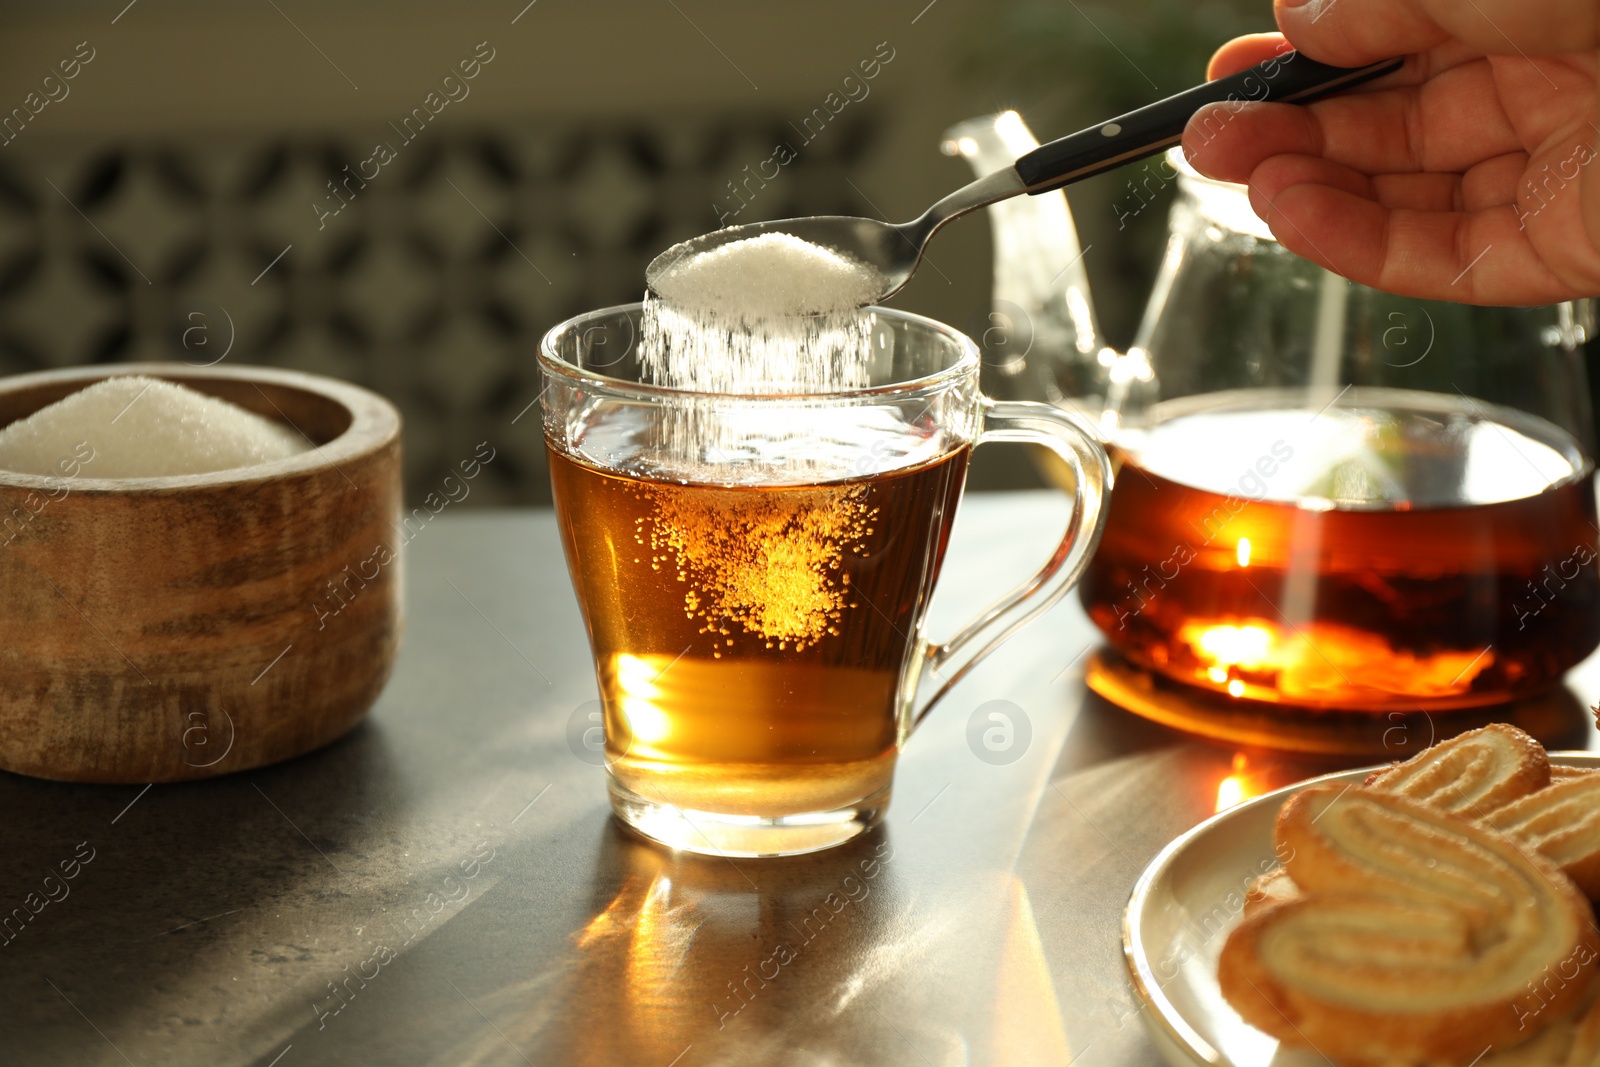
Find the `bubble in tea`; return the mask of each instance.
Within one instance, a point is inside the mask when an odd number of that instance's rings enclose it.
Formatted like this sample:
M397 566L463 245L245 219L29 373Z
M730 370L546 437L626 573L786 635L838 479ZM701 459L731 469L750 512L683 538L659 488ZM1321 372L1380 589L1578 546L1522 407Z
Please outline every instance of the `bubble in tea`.
M652 511L637 520L636 542L649 549L652 569L670 568L676 580L685 585L685 617L702 623L702 632L721 635L729 648L739 638L761 640L767 648L803 650L837 629L849 601L849 571L841 567L845 554L864 554L878 510L863 503L868 491L862 485L847 485L840 489L795 490L782 495L728 491L703 497L639 486L636 492Z

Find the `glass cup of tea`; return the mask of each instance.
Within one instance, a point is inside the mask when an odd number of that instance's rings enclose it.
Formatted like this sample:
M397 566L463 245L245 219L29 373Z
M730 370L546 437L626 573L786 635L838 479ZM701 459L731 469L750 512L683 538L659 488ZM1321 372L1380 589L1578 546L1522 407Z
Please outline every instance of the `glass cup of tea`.
M1122 663L1229 703L1290 711L1431 712L1499 704L1551 689L1600 643L1600 574L1588 391L1578 345L1592 332L1585 303L1538 308L1476 307L1395 297L1348 281L1286 251L1251 209L1243 188L1198 176L1175 151L1167 158L1179 185L1167 251L1134 346L1113 365L1102 429L1118 471L1102 543L1079 588L1083 604ZM1091 669L1089 683L1121 703L1132 690Z
M1047 404L991 401L978 391L979 351L968 337L931 319L884 308L863 309L872 354L862 386L828 393L722 394L693 392L652 385L640 359L642 304L589 312L552 329L541 342L544 423L556 508L569 568L588 631L601 694L610 798L618 819L646 836L676 848L727 856L788 855L839 845L878 821L888 802L896 757L911 730L955 681L1022 624L1055 602L1076 582L1099 536L1110 463L1093 435ZM946 642L929 641L922 630L974 446L989 440L1025 441L1051 448L1075 474L1072 516L1058 547L1039 573Z

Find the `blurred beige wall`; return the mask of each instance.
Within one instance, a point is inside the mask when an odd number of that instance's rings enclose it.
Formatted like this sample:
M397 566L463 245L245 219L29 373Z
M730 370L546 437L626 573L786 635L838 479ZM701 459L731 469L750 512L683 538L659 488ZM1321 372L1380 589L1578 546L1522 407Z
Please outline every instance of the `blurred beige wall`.
M723 115L780 117L799 127L863 62L893 52L839 119L866 118L875 142L848 166L847 206L904 221L971 176L964 163L940 155L942 131L958 120L1013 105L953 76L956 49L982 12L981 0L773 4L729 0L193 1L10 3L0 12L0 116L59 83L43 83L84 41L95 56L0 152L0 169L18 167L67 190L84 187L90 149L100 146L154 164L167 143L197 172L237 175L258 144L327 136L353 151L381 141L482 43L494 57L417 139L473 137L475 130L521 139L529 153L548 124L669 126ZM414 491L473 439L474 402L464 385L456 408L435 411L457 376L520 376L514 388L531 396L531 339L570 309L541 288L581 293L597 272L559 242L531 236L514 247L533 269L440 268L439 286L492 285L529 314L491 360L480 352L491 344L479 325L464 322L470 293L452 298L446 331L432 351L388 354L382 324L352 356L319 326L282 343L273 361L345 376L391 394L408 417L408 474ZM292 191L272 204L271 240L255 229L208 253L200 276L153 297L131 273L105 307L78 301L64 268L0 297L0 330L9 315L70 335L75 352L120 314L134 323L135 341L114 358L181 358L156 321L213 292L232 315L264 323L291 315L318 321L331 297L328 269L314 261L339 256L336 233L349 217L323 230L311 205L331 173L318 160L296 157ZM148 179L83 216L36 181L43 221L0 218L0 258L22 239L7 231L39 226L122 267L99 242L111 241L142 279L181 243ZM944 231L917 279L894 303L974 332L984 329L991 264L987 224L980 216ZM433 217L434 232L493 241L503 202L448 167L463 197L447 191L421 206L371 193L352 205L361 212L418 212ZM707 218L736 205L726 183L772 152L764 141L743 140L679 199L703 198ZM639 207L637 189L600 180L567 192L545 216L579 211L601 220ZM537 442L521 442L515 484L483 493L481 502L546 500ZM974 470L976 487L1034 484L1032 469L1004 447L989 450ZM380 289L433 285L419 275L389 282L390 243L367 243L363 284ZM779 217L786 171L737 220ZM227 205L209 202L185 224L214 231L235 227ZM710 227L679 209L658 238L662 245ZM539 206L506 200L503 210L528 226L564 224L540 214ZM294 251L258 285L250 279L278 247ZM846 122L830 125L817 139L818 153L846 134ZM430 364L393 375L385 362Z
M12 4L0 20L0 109L16 105L83 40L97 56L71 83L67 99L47 107L15 142L0 151L23 152L55 136L124 138L369 129L379 139L483 41L495 50L495 58L471 84L471 94L438 120L475 126L534 117L605 118L766 109L792 114L797 123L884 41L895 51L861 103L882 109L884 144L860 191L893 220L909 218L969 176L964 164L938 154L940 133L955 121L1008 104L957 83L950 70L953 46L982 0L948 0L863 4L834 0L797 4L720 0L554 0L444 3L278 0L221 3L163 0L106 3ZM989 249L981 219L943 233L932 257L939 270L924 272L901 298L906 308L952 319L972 314L987 296ZM709 204L727 193L721 186L705 190Z

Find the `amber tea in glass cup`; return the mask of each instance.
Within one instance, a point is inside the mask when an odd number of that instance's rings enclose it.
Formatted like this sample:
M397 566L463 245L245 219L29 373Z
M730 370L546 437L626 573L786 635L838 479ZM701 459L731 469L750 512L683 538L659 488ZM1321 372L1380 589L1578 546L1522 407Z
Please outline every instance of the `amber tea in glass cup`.
M1098 537L1110 463L1092 435L1046 404L993 402L978 392L978 350L966 336L930 319L882 308L863 309L872 344L865 385L827 393L703 394L651 384L639 360L640 304L587 313L551 330L540 348L546 440L564 549L590 638L602 701L609 789L615 815L645 836L690 851L739 856L794 854L839 844L876 822L888 801L895 761L910 730L954 681L1021 624L1060 598L1078 577ZM987 440L1023 440L1053 449L1076 474L1073 516L1057 550L1039 574L946 643L929 641L922 630L974 445Z

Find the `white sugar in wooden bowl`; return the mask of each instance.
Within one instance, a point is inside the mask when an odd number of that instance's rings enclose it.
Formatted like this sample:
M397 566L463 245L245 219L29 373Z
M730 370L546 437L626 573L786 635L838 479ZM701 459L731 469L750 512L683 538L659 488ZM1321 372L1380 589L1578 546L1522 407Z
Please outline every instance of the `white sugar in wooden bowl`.
M92 454L91 475L97 478L124 478L192 474L257 465L309 451L312 442L288 425L180 384L136 374L121 374L104 378L0 429L0 470L49 475L78 474ZM93 442L83 439L92 427Z
M66 369L0 379L0 426L7 426L105 377L136 372L223 399L305 435L315 448L245 468L166 476L96 478L94 460L69 453L50 475L0 471L0 769L61 780L138 783L207 777L281 760L322 746L356 726L378 696L392 668L402 623L396 523L401 505L400 419L392 404L370 392L334 379L268 368L127 364ZM84 427L82 454L93 450L93 427Z

